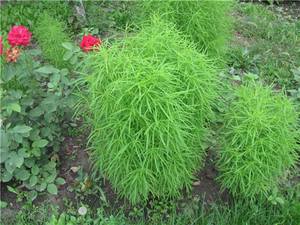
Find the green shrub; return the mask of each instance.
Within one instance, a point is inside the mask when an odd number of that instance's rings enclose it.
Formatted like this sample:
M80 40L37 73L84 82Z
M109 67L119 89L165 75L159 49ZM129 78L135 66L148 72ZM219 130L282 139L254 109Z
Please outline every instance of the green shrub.
M185 34L188 38L194 42L199 49L214 57L223 57L227 48L227 43L231 37L231 31L232 23L230 13L233 4L231 0L226 1L141 1L138 5L137 11L141 12L138 18L146 18L149 13L156 13L163 16L163 18L175 23L177 28Z
M224 187L229 189L235 195L241 195L248 198L252 198L256 196L264 196L278 184L279 180L291 166L295 165L295 160L297 159L296 148L296 125L297 115L290 101L282 94L274 95L270 87L265 88L260 84L250 83L238 88L234 94L235 98L225 115L225 122L223 132L223 144L219 153L220 157L218 164L220 175L219 179Z
M212 114L211 106L217 92L216 73L205 56L197 52L194 47L181 37L174 27L161 21L155 17L152 22L141 29L140 33L115 44L110 48L103 46L99 53L91 54L87 61L86 69L91 74L87 77L88 87L86 101L90 121L93 131L90 139L93 149L93 154L92 158L95 162L95 167L105 174L110 180L115 188L120 191L121 195L128 197L133 203L147 199L150 194L156 196L178 196L181 188L191 186L194 171L200 167L200 162L204 155L204 151L201 146L205 132L205 122Z
M1 63L1 125L0 129L1 145L1 182L5 182L16 181L31 191L27 196L30 201L37 196L37 192L46 190L54 195L57 191L56 185L61 184L65 181L61 178L57 178L56 163L55 157L50 159L59 150L62 139L61 126L68 121L64 118L70 110L72 99L70 96L71 90L71 82L68 78L68 71L65 69L59 70L49 65L43 65L38 61L33 58L39 58L41 53L35 49L30 51L24 51L16 63Z
M62 43L71 41L69 36L64 31L64 24L50 16L46 14L40 16L38 25L34 31L34 33L38 41L38 43L42 50L44 56L49 62L57 67L62 68L67 67L68 63L62 59L65 53L65 49L62 45Z

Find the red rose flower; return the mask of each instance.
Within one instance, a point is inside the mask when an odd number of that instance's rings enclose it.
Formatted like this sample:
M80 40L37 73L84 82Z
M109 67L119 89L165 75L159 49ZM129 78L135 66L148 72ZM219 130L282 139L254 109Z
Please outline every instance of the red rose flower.
M0 55L4 54L3 53L3 48L2 37L0 35Z
M102 42L100 38L95 37L89 34L90 35L84 35L80 44L81 49L85 52L87 52L94 49L94 47L99 46L100 46Z
M31 37L32 34L29 31L26 27L22 26L13 26L9 32L8 35L8 41L9 43L12 47L17 46L26 46L30 43Z

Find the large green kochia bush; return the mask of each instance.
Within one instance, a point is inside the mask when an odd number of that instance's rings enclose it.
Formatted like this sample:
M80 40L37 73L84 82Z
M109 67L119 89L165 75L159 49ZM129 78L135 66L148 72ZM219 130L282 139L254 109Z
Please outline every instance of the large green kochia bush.
M142 28L137 35L128 37L110 47L102 46L100 51L89 56L86 65L89 74L86 78L88 85L85 98L92 130L90 141L92 145L92 158L95 163L95 168L105 174L121 195L126 197L134 203L146 200L150 196L164 196L171 197L178 196L181 188L190 186L193 179L193 173L201 167L201 161L205 153L201 145L205 139L206 127L206 122L212 114L212 105L217 94L216 71L205 56L197 52L189 42L182 38L176 29L172 25L164 23L159 18L154 18L151 23Z
M65 32L65 28L63 23L56 19L55 19L47 14L44 14L39 17L39 21L37 26L34 30L34 35L36 36L38 43L42 50L44 58L52 64L60 68L64 68L68 66L67 61L63 60L64 54L65 54L65 50L62 45L62 43L67 42L71 42L71 40L67 33Z
M235 98L225 116L225 122L223 130L223 142L219 154L218 166L220 171L220 180L222 185L230 190L233 194L242 196L250 199L259 196L264 196L278 184L279 180L284 174L289 169L294 165L297 158L296 149L296 141L297 137L296 126L297 115L291 102L282 94L273 94L271 88L262 86L261 84L249 83L238 88L234 94Z
M176 24L176 28L183 32L190 40L194 42L199 49L209 54L208 55L222 59L226 53L228 41L231 39L232 33L232 26L233 22L230 14L234 4L234 0L216 1L207 0L197 1L157 1L152 0L148 1L141 1L137 4L138 20L148 18L148 15L155 14L159 14L165 19Z

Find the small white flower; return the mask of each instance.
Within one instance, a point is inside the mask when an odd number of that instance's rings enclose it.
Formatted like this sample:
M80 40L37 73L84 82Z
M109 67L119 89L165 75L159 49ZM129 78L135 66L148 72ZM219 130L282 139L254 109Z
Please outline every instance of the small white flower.
M87 212L87 208L84 206L83 206L78 209L78 213L83 216L86 215Z

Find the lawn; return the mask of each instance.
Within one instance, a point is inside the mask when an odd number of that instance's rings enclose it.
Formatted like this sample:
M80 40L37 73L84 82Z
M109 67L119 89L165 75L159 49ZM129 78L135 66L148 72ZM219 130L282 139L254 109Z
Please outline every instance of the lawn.
M0 58L1 71L0 82L1 110L0 143L1 181L0 224L35 225L83 225L171 224L178 225L199 224L233 225L300 224L300 3L285 1L267 1L263 3L224 1L100 1L1 1Z

